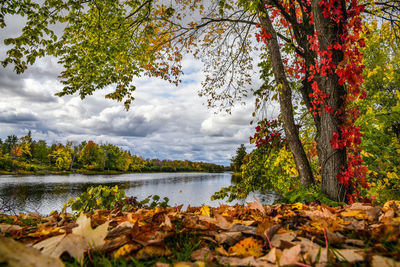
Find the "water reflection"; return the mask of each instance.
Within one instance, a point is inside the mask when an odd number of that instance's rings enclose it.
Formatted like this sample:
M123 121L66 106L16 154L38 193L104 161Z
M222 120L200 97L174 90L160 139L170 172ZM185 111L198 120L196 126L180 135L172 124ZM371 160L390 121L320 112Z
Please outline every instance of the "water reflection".
M16 212L27 212L34 211L43 214L47 214L52 210L60 210L68 199L77 197L90 186L95 186L100 184L110 186L118 185L118 187L125 190L127 196L136 196L140 199L156 194L163 198L167 196L170 200L169 205L178 205L182 204L186 205L197 206L204 204L213 206L217 206L226 202L221 200L211 201L210 198L212 194L220 188L228 186L236 182L230 173L147 173L143 174L101 175L77 175L77 174L66 176L26 176L22 177L8 176L0 176L0 201L9 206ZM256 193L257 198L264 203L269 204L273 202L276 198L276 194L269 192L264 193ZM245 201L230 202L230 204L240 203L244 203ZM246 201L253 201L253 196L250 196Z

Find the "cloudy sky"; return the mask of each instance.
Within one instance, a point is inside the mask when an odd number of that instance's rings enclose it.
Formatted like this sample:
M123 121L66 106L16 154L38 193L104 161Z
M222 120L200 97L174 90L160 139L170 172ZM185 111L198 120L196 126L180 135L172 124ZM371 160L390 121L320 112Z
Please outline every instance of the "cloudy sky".
M84 140L92 140L98 143L112 143L130 151L134 154L147 158L173 159L199 161L228 165L238 146L243 143L251 150L248 139L253 133L254 126L249 125L254 107L252 99L248 99L247 105L238 105L234 107L231 114L221 112L216 114L214 110L207 107L205 98L200 98L197 94L204 76L201 63L187 57L183 63L183 69L182 84L177 87L159 79L140 78L135 81L136 89L134 95L136 99L128 112L124 110L123 104L104 99L105 91L100 91L82 101L77 95L59 98L53 95L63 88L57 77L61 70L55 58L45 58L38 61L23 74L18 76L10 67L0 69L0 138L4 140L8 135L15 134L20 137L32 130L32 137L36 140L42 139L50 143L71 141L78 143ZM0 58L4 58L6 48L3 44L3 39L18 34L18 22L13 22L5 29L0 29Z

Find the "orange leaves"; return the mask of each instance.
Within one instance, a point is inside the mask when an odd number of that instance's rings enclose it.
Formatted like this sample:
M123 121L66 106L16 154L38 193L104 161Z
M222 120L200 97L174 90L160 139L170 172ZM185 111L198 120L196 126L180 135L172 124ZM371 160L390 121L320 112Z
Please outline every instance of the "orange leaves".
M229 248L229 254L232 256L246 257L250 256L259 257L263 255L262 250L263 252L263 245L261 241L257 240L252 237L249 237L244 239L235 245Z
M313 266L330 262L339 264L343 262L354 263L364 260L368 265L375 266L382 262L388 262L395 266L400 259L397 255L393 259L387 258L393 250L400 248L400 213L396 201L389 202L382 208L358 203L348 206L335 208L324 206L300 204L265 206L256 201L246 206L222 206L215 208L207 206L199 207L189 207L187 211L180 211L180 207L175 207L148 209L139 209L133 212L111 211L103 210L94 212L91 225L90 219L81 216L76 223L65 215L61 224L59 215L50 216L37 221L47 220L47 222L31 227L18 227L14 225L0 224L0 234L7 234L26 243L37 243L33 246L57 258L61 253L66 252L82 261L90 247L95 247L108 258L131 260L132 257L138 261L154 258L161 258L174 265L180 250L196 246L194 250L190 252L192 261L181 262L182 266L195 266L200 262L206 266L217 265L244 266L267 266L273 263L281 266L302 265ZM189 238L184 244L179 236L198 236L197 242ZM9 216L7 221L19 222L19 216ZM104 225L92 229L92 225L99 225L103 223L109 224L111 229L106 229ZM50 237L65 230L66 234ZM366 244L370 246L368 250L363 249Z

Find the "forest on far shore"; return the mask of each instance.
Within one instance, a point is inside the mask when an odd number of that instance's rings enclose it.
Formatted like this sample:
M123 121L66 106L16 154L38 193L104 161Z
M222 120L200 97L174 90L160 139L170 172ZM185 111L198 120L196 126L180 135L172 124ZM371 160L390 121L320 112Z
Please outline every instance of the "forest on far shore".
M8 136L4 141L0 138L0 174L7 174L11 173L24 174L68 173L70 172L85 173L110 173L133 172L187 172L191 171L198 172L222 172L230 168L210 163L198 162L194 162L186 160L174 160L144 159L141 157L130 153L113 144L105 144L99 145L92 141L84 141L77 145L73 145L72 141L65 144L60 143L49 145L43 140L33 141L30 130L27 135L19 138L15 135Z

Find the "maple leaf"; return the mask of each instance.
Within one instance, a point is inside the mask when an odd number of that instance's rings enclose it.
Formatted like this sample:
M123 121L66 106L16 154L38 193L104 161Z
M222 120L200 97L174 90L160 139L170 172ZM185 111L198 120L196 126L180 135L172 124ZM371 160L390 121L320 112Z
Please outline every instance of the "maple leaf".
M68 252L70 256L74 257L78 262L83 263L84 253L90 248L98 248L102 246L105 242L104 240L107 235L109 222L107 222L99 226L95 229L92 229L89 217L88 219L85 215L81 214L77 220L78 227L72 229L72 234L61 235L50 238L45 240L38 243L32 246L40 250L45 254L53 257L58 258L65 252Z
M253 237L249 237L244 239L235 245L229 248L228 252L229 252L230 256L235 256L246 257L250 256L259 257L263 255L262 250L263 245L261 241L257 240L256 241Z

